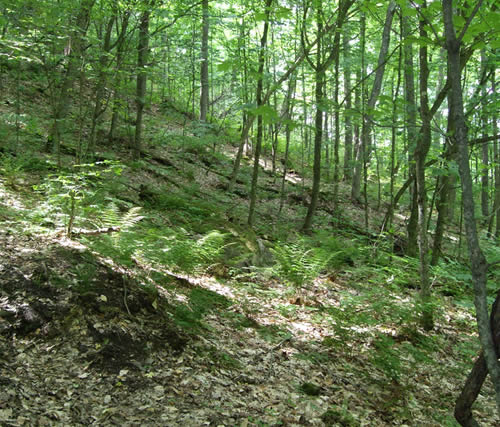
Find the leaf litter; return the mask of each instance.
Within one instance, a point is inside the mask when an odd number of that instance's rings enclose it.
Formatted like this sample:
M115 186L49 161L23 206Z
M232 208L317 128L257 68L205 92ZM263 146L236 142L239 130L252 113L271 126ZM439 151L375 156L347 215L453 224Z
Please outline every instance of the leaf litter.
M400 334L400 325L380 323L360 328L340 324L330 311L362 313L363 307L348 305L343 299L352 292L340 281L319 280L291 298L289 287L273 279L252 287L239 285L236 278L223 283L207 277L196 278L179 277L174 287L155 293L136 275L97 258L81 245L63 239L17 234L5 231L0 236L0 424L7 426L100 425L140 426L149 425L229 426L276 425L337 425L360 426L387 425L443 425L450 422L453 405L472 360L459 360L466 353L456 354L457 345L466 343L470 329L459 335L447 321L438 325L436 332L447 345L436 350L424 364L412 357L374 363L375 346L386 343L388 354L397 346L409 343L410 338ZM177 295L189 301L194 289L204 289L227 299L228 304L205 311L196 329L184 329L176 320ZM475 407L477 418L486 425L495 425L495 411L489 383ZM452 322L465 314L450 305L448 315ZM391 377L391 363L396 365L401 374ZM260 285L265 292L255 292ZM194 309L185 304L186 312Z

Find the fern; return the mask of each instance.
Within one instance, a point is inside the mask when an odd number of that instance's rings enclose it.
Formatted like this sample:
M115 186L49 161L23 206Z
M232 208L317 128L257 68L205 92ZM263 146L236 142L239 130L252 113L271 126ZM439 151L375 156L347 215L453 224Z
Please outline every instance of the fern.
M278 263L277 268L279 274L280 274L294 286L301 287L318 276L335 254L328 254L315 248L307 248L303 239L294 242L276 245L272 251L276 258Z
M127 230L131 228L136 224L143 219L144 219L144 216L140 215L139 212L141 211L141 207L131 207L128 212L120 219L119 224L120 229L123 231Z
M120 214L119 209L116 205L116 204L112 202L107 207L102 213L102 215L101 220L104 227L118 227L120 222Z

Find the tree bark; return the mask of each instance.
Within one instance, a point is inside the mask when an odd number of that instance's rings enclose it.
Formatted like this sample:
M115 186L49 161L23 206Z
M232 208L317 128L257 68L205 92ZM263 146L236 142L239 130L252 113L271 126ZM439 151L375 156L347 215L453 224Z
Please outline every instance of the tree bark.
M429 255L426 224L427 200L427 194L425 184L425 161L431 145L431 119L429 110L428 93L428 74L429 76L427 53L427 45L423 44L419 49L420 69L420 98L421 132L417 141L417 145L414 153L415 163L416 187L418 214L418 239L420 270L420 293L422 308L420 320L423 328L426 330L432 330L434 325L432 308L430 304L431 295L429 275ZM425 28L426 22L422 19L419 23L420 37L426 40L427 34ZM426 7L426 1L424 0L421 6L424 11Z
M327 59L322 59L322 40L323 28L322 5L321 0L317 5L316 17L317 25L317 41L316 63L314 64L310 61L315 71L315 101L316 105L313 172L313 182L311 192L311 199L301 231L308 234L311 230L313 217L316 210L319 194L321 178L321 155L323 132L323 103L325 79L325 72L338 55L340 47L340 37L334 36L334 43ZM341 29L348 11L353 2L351 1L345 1L340 3L336 23L336 34Z
M209 22L209 0L202 0L202 32L201 55L201 60L200 81L201 85L200 108L200 121L206 122L209 102L209 73L208 60Z
M293 75L289 81L288 86L287 94L285 100L283 109L284 111L284 118L286 122L285 127L285 137L286 141L284 157L283 164L283 171L281 180L280 201L278 216L280 215L284 205L285 195L285 189L286 177L288 170L288 165L289 149L291 137L291 130L290 121L292 116L293 110L293 105L291 101L295 93L297 76Z
M253 226L255 213L255 209L257 194L257 188L260 165L259 163L262 146L263 132L263 121L262 114L259 114L257 118L257 135L254 156L254 161L250 194L250 201L248 218L247 222L250 227ZM268 36L271 7L273 0L266 0L265 7L265 18L263 32L260 43L258 76L256 93L257 107L258 108L264 105L262 97L263 91L264 68L265 64L265 56Z
M483 351L481 351L465 383L461 393L456 402L454 413L456 420L464 427L478 427L479 425L473 417L471 407L477 398L488 373L486 362ZM490 326L493 332L497 355L500 354L500 290L497 295L490 314Z
M139 159L140 157L142 142L142 126L145 103L147 80L147 72L146 70L148 58L149 42L149 26L151 11L149 3L141 14L139 22L139 36L137 50L138 54L137 69L136 94L136 106L137 110L135 128L135 135L134 140L133 155L135 159Z
M404 83L406 124L405 129L405 134L408 147L408 154L409 176L416 176L414 156L417 138L420 138L417 131L417 109L415 97L415 83L413 53L413 47L412 43L404 43ZM407 230L408 242L406 252L407 256L416 257L418 249L418 207L416 182L414 178L410 188L410 215L407 226ZM408 38L411 33L409 17L403 17L403 26L402 30L404 39Z
M350 39L349 25L345 25L344 30L342 35L343 39L343 73L345 100L345 105L344 124L345 128L344 139L344 153L343 176L343 181L350 182L352 178L352 166L353 144L353 132L351 116L352 102L351 86L350 47L349 45Z
M474 287L476 314L480 340L484 353L487 366L495 389L497 408L500 417L500 369L498 363L493 336L489 320L487 301L487 276L488 264L480 247L475 218L475 208L473 194L472 181L469 162L467 126L465 120L461 82L461 71L460 62L461 40L457 38L453 22L453 11L452 0L443 0L443 16L446 40L446 47L448 54L448 73L451 84L451 100L455 114L450 119L454 121L455 128L454 137L457 143L459 157L458 161L461 181L464 217L471 268L472 280Z
M130 10L126 10L123 15L121 21L121 27L117 42L116 50L116 79L115 77L112 105L112 115L108 138L109 142L113 142L118 124L120 108L120 100L121 90L120 88L122 80L121 76L125 47L126 36L131 12Z
M59 159L61 138L63 131L62 123L66 117L70 106L71 91L78 76L78 70L80 66L84 49L84 41L90 21L91 12L96 0L82 0L78 12L74 25L70 35L66 49L68 56L68 60L60 91L54 107L53 124L47 142L47 149L51 148L55 151Z
M488 222L489 210L489 150L488 144L482 144L481 151L482 163L480 167L481 173L481 205L482 221L485 226ZM482 94L481 99L481 109L482 113L480 118L481 122L482 135L484 138L487 134L486 128L487 130L488 121L485 112L486 107L485 103L486 89L484 84L478 83L482 86L481 91ZM486 65L486 61L484 48L481 53L481 64L484 72Z
M357 153L352 182L352 199L357 202L361 202L360 194L361 190L361 175L363 171L363 167L369 160L371 148L370 145L370 136L372 125L372 113L381 90L382 82L385 70L385 66L390 40L390 35L393 17L396 9L396 5L395 1L391 0L388 6L382 36L381 48L378 59L377 70L375 74L375 78L371 92L363 118L364 124L361 137L361 145Z
M111 49L111 39L112 31L116 18L116 13L115 11L108 21L106 28L102 49L102 52L99 59L99 67L94 99L94 108L87 152L88 156L93 156L95 149L97 131L100 125L102 116L105 110L105 106L104 99L107 76L108 56Z
M495 169L494 176L495 174L495 194L494 211L496 218L496 224L495 237L498 241L500 238L500 153L499 144L498 140L495 140L493 148L494 149ZM493 134L498 136L498 126L497 115L495 114L493 118ZM495 73L492 73L492 93L496 93L496 86Z

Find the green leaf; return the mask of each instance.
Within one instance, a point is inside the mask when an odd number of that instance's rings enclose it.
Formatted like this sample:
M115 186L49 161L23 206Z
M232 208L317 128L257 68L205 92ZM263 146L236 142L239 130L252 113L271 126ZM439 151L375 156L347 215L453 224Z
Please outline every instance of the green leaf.
M268 105L262 105L262 106L254 108L250 110L249 111L250 114L254 115L258 115L262 116L263 120L267 122L271 121L276 120L280 117L274 108Z
M454 16L453 17L453 22L456 29L460 29L464 26L466 21L465 20L462 16L456 15Z
M217 64L217 70L223 72L231 70L233 66L233 61L231 60L225 60L224 62Z

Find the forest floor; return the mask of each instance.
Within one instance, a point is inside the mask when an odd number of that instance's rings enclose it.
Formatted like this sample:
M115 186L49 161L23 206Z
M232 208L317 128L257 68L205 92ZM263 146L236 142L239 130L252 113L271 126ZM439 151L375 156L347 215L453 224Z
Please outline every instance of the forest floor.
M298 190L289 194L282 215L289 228L280 231L276 216L278 182L266 173L260 182L264 189L258 218L270 227L245 237L236 222L243 218L246 207L244 184L230 197L220 184L220 171L228 171L222 160L195 146L190 156L175 157L171 152L149 151L145 168L127 168L120 196L130 204L143 204L145 217L150 206L163 201L164 191L186 193L191 181L199 184L188 209L169 193L168 204L177 203L174 210L155 214L154 221L160 227L185 226L185 213L205 207L198 199L201 193L214 204L223 201L223 208L199 222L199 232L219 226L252 247L254 257L263 258L261 267L214 265L188 274L161 268L137 256L129 263L122 263L119 256L97 250L93 243L107 236L68 236L50 220L33 225L34 212L43 201L30 190L41 178L38 174L1 175L0 187L0 426L92 425L283 426L315 425L342 426L454 426L453 406L479 348L471 306L450 296L440 295L434 330L426 333L409 320L415 310L416 286L411 276L395 277L406 265L398 257L379 269L349 259L298 287L280 278L265 262L271 255L266 248L274 232L287 233L302 220L304 198ZM491 385L488 380L473 410L481 425L497 426ZM363 211L346 205L344 211L351 215L345 226L362 223ZM330 222L328 203L324 200L320 223ZM363 259L377 258L377 242L373 243ZM184 176L184 181L165 173L165 168ZM355 245L345 236L340 245ZM447 285L445 280L436 280L436 287ZM393 262L401 269L390 270ZM405 286L393 285L406 280ZM374 212L371 221L381 214Z

